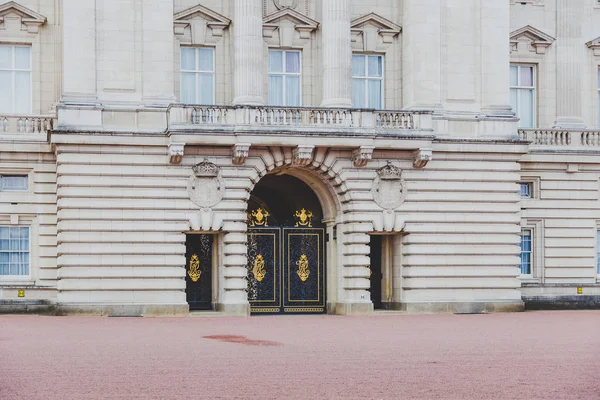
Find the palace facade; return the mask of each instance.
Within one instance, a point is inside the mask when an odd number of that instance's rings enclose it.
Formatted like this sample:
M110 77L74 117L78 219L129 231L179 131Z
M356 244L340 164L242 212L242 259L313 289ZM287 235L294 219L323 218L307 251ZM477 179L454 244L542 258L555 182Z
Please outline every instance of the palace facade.
M592 0L23 0L0 3L0 311L115 315L187 315L190 310L214 310L233 315L269 313L313 313L366 314L378 309L436 312L514 311L544 307L598 307L600 303L600 2Z

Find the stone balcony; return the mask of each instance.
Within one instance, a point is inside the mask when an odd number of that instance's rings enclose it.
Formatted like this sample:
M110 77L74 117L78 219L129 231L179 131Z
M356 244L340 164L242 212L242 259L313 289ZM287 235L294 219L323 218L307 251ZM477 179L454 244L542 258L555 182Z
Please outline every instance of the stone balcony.
M596 130L576 130L554 129L519 129L518 134L520 139L526 141L530 142L530 151L551 151L555 152L572 151L583 151L587 152L594 151L600 152L600 131Z
M42 138L45 140L49 131L51 131L56 124L56 116L44 116L40 115L34 116L27 116L23 115L17 116L6 116L0 115L0 136L8 136L17 135L18 139L25 137L34 136Z
M169 109L169 131L271 131L275 132L290 131L312 134L325 133L329 135L352 136L359 134L406 135L432 134L432 111L375 110L299 107L253 106L210 106L174 104Z

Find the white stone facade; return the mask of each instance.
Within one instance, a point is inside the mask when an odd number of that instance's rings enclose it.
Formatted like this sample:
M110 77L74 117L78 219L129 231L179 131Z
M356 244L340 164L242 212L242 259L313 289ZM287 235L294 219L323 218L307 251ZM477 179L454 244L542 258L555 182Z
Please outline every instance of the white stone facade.
M600 225L600 73L600 2L564 0L380 0L373 2L353 0L21 0L0 4L0 46L30 47L31 114L0 113L0 176L27 176L27 191L0 191L0 226L30 226L29 276L0 275L0 308L14 310L46 308L61 312L139 315L188 313L185 291L186 234L201 232L216 235L216 251L212 298L215 309L234 315L248 315L246 225L248 201L255 185L268 173L285 173L301 179L313 189L320 202L329 239L326 245L327 312L343 314L370 313L373 309L369 290L369 235L384 235L382 300L388 307L422 312L522 310L525 304L600 305L599 235ZM301 107L270 107L269 50L299 51L301 55ZM214 96L214 105L182 104L181 48L213 48L211 79ZM381 110L353 108L353 54L382 56ZM511 106L511 64L533 67L533 126L521 129ZM199 201L188 188L193 166L205 159L218 165L220 185ZM532 233L531 274L519 274L521 229ZM388 164L400 170L402 186L384 189L376 171ZM520 183L527 183L532 195L520 197Z

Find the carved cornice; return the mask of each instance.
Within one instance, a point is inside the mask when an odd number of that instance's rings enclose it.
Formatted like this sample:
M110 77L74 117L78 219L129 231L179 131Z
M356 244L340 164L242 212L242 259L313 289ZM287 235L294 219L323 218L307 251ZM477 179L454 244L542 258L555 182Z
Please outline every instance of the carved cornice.
M197 5L174 14L173 18L174 20L174 31L175 35L183 35L186 27L192 24L194 14L195 15L199 15L206 21L206 25L212 30L212 36L219 37L223 35L223 31L228 28L231 23L231 20L224 16L202 5Z
M15 14L19 16L21 20L21 24L25 27L23 30L36 35L39 31L39 26L43 25L46 21L46 17L32 10L13 1L8 2L0 5L0 25L4 23L5 17L9 14Z
M422 149L417 150L415 153L413 161L413 166L420 169L425 167L426 166L428 162L432 160L432 149L420 148Z
M375 147L373 146L362 146L352 152L352 162L355 167L365 167L370 160L372 159L372 155Z
M251 144L249 143L238 143L233 146L232 151L232 163L235 165L243 165L248 157L249 151Z
M313 159L313 155L314 145L299 145L292 150L292 164L298 166L306 166L310 164Z
M354 35L363 33L365 25L371 25L377 28L378 34L382 37L383 43L392 43L392 39L401 32L402 28L393 22L375 13L370 13L351 21L351 30Z
M597 38L592 40L586 43L586 46L591 49L592 49L595 56L600 56L600 37Z
M263 20L263 36L268 38L273 36L273 32L279 27L279 23L283 18L291 21L295 24L295 28L300 34L301 39L310 39L310 33L318 28L319 22L306 16L299 12L291 8L282 8L276 12L264 17Z
M511 51L516 51L518 50L517 46L520 38L528 38L530 46L530 51L534 51L538 54L545 54L546 50L555 40L553 37L529 25L523 27L510 33L510 37Z
M173 143L169 144L169 151L170 161L168 161L172 164L179 164L181 163L184 152L184 147L185 145L181 143Z

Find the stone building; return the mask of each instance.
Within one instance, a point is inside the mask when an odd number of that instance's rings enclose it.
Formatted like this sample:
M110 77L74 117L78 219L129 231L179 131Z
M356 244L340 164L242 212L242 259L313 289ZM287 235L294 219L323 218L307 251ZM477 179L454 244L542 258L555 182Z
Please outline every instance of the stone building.
M429 312L505 311L556 304L575 307L599 304L600 156L600 3L595 0L23 0L0 3L0 309L119 315L187 314L190 309L213 309L237 316L252 313L370 313L376 308Z

